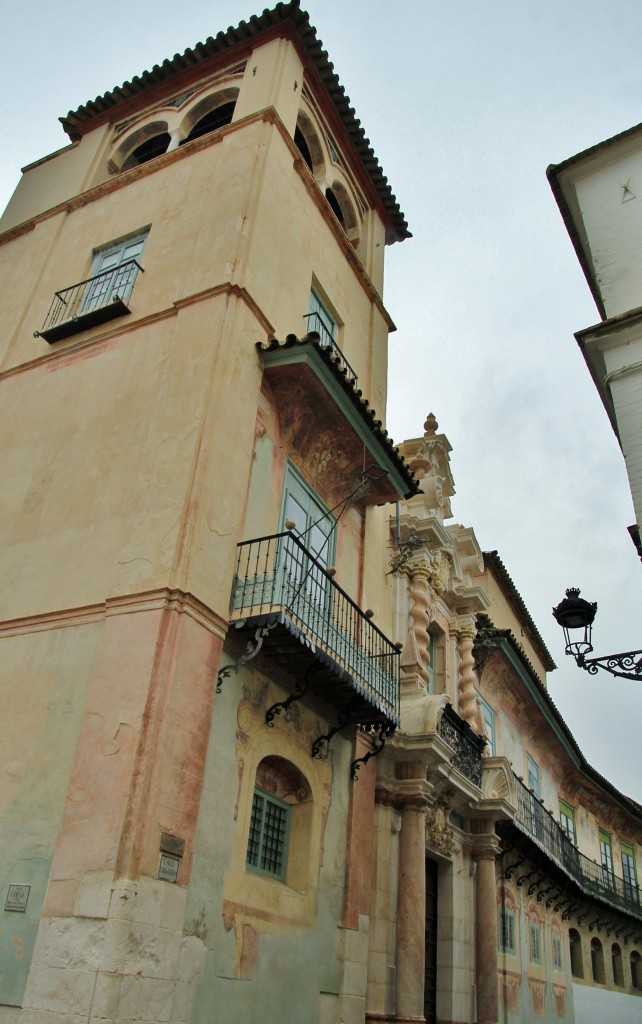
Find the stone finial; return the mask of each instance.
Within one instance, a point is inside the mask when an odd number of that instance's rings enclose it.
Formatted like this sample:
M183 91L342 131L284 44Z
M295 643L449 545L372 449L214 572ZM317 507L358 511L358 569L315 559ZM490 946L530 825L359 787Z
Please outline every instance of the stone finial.
M430 412L424 424L424 437L434 437L439 425L437 420L432 412Z

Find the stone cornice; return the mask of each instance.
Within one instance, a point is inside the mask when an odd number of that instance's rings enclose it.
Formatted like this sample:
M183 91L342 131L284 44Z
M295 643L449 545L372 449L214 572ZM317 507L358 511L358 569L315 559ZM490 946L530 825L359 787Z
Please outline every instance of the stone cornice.
M53 630L85 625L102 621L108 616L155 611L167 608L188 615L219 638L225 638L229 623L193 595L177 589L160 588L152 591L109 598L104 602L77 608L63 609L0 622L0 637L8 637L47 630Z
M81 335L70 344L58 343L49 351L32 359L0 371L0 380L16 375L43 365L47 365L83 350L90 348L98 349L116 337L133 333L158 322L177 316L182 308L220 296L234 296L244 303L268 335L272 333L272 326L246 288L227 282L220 284L175 301L171 306L146 316L120 322L118 327L85 337Z

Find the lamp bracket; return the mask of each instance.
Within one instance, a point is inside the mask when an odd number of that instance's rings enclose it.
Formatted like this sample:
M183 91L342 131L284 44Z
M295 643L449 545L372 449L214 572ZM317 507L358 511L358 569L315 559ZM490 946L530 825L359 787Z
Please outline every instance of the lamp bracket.
M614 676L634 680L642 681L642 650L627 652L588 659L581 652L574 655L577 665L593 675L597 674L599 668L604 669Z

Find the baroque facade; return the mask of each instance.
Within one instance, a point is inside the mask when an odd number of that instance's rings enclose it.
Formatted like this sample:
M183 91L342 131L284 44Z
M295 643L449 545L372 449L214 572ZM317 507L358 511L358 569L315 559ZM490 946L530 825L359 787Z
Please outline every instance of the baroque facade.
M642 836L642 810L589 767L545 690L552 660L497 552L482 553L471 528L449 524L454 487L448 441L429 414L422 436L394 447L385 429L387 337L394 324L382 301L384 248L409 236L405 220L306 14L293 1L229 30L66 115L67 147L27 168L0 224L3 307L0 432L3 479L2 556L7 586L0 615L0 686L8 729L1 749L0 1023L138 1021L204 1024L215 1019L347 1023L637 1020L642 992L642 916L637 883Z

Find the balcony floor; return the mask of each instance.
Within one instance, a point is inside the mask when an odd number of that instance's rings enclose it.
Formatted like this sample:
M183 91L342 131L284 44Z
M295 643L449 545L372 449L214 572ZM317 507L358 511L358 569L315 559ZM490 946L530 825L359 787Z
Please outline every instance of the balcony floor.
M367 725L380 725L385 724L395 727L399 725L398 715L377 700L376 695L318 644L311 640L283 610L262 614L250 615L231 623L231 627L245 638L250 639L260 627L273 625L262 641L261 652L296 680L299 686L305 686L308 673L306 692L318 698L337 712L340 717L348 717L350 722Z

